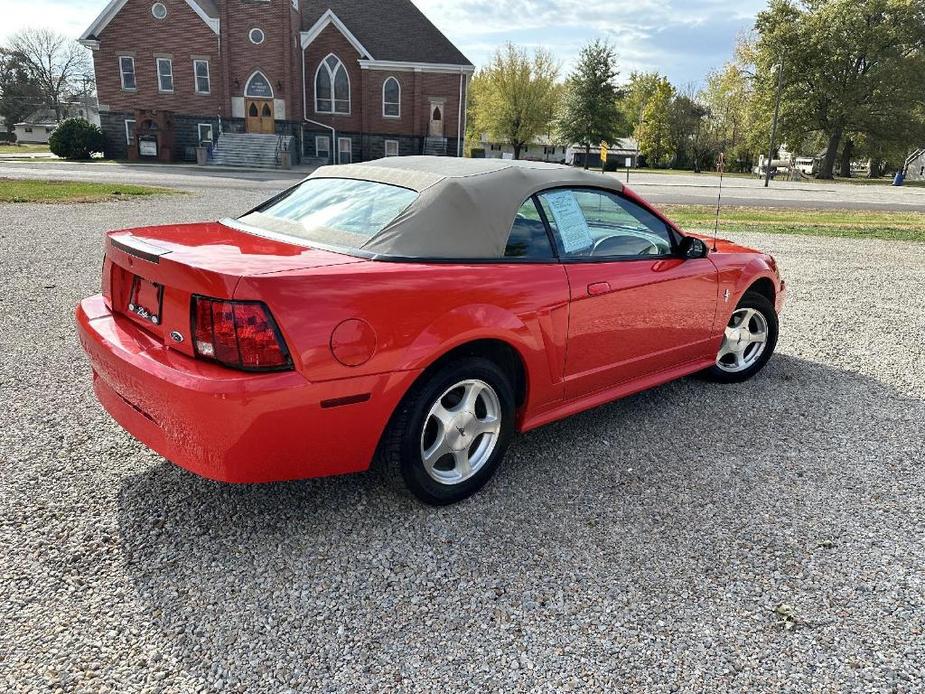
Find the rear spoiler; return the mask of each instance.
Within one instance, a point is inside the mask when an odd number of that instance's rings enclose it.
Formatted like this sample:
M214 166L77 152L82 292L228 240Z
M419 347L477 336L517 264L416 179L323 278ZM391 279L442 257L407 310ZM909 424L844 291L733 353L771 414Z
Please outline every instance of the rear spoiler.
M162 256L169 254L170 250L164 249L137 238L129 235L117 238L109 237L109 241L112 247L140 259L157 264Z

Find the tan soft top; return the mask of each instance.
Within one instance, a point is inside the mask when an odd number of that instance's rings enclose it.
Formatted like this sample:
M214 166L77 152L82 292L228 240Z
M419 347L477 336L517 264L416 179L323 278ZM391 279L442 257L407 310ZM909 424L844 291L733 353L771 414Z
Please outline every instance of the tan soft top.
M361 247L364 252L394 257L452 259L503 257L514 218L519 208L532 194L558 186L591 186L619 192L623 186L616 178L557 164L491 159L473 159L416 156L387 158L360 164L319 167L309 178L342 178L370 181L400 186L420 193L411 205Z

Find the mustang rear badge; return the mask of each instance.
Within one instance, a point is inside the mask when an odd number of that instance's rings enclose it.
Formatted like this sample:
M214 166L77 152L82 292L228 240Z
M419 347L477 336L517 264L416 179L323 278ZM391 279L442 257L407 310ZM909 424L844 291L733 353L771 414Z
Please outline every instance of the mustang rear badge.
M150 313L148 310L141 306L130 303L128 307L130 312L134 313L140 317L156 325L159 323L159 317Z
M140 276L134 276L129 298L128 310L144 320L150 321L153 325L158 325L160 321L159 314L162 306L163 286L158 283L145 281ZM150 306L156 303L156 309L151 310L142 305L142 301Z

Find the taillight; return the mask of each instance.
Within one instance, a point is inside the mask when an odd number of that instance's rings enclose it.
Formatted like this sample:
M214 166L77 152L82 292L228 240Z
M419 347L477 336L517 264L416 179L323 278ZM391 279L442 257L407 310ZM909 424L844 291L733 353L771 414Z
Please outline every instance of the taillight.
M292 369L292 362L272 315L261 301L228 301L195 296L192 300L192 322L191 331L194 337L194 348L197 356L216 361L228 367L253 371L271 371Z

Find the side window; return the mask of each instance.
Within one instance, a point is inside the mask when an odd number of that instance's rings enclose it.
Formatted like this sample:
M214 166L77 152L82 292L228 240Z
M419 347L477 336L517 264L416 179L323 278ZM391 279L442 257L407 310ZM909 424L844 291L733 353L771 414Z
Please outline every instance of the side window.
M532 197L519 208L513 223L505 251L504 258L545 259L551 260L555 257L543 222Z
M636 204L612 192L590 189L557 189L542 193L539 197L556 239L561 257L624 258L670 255L672 248L672 235L666 224L653 214Z

